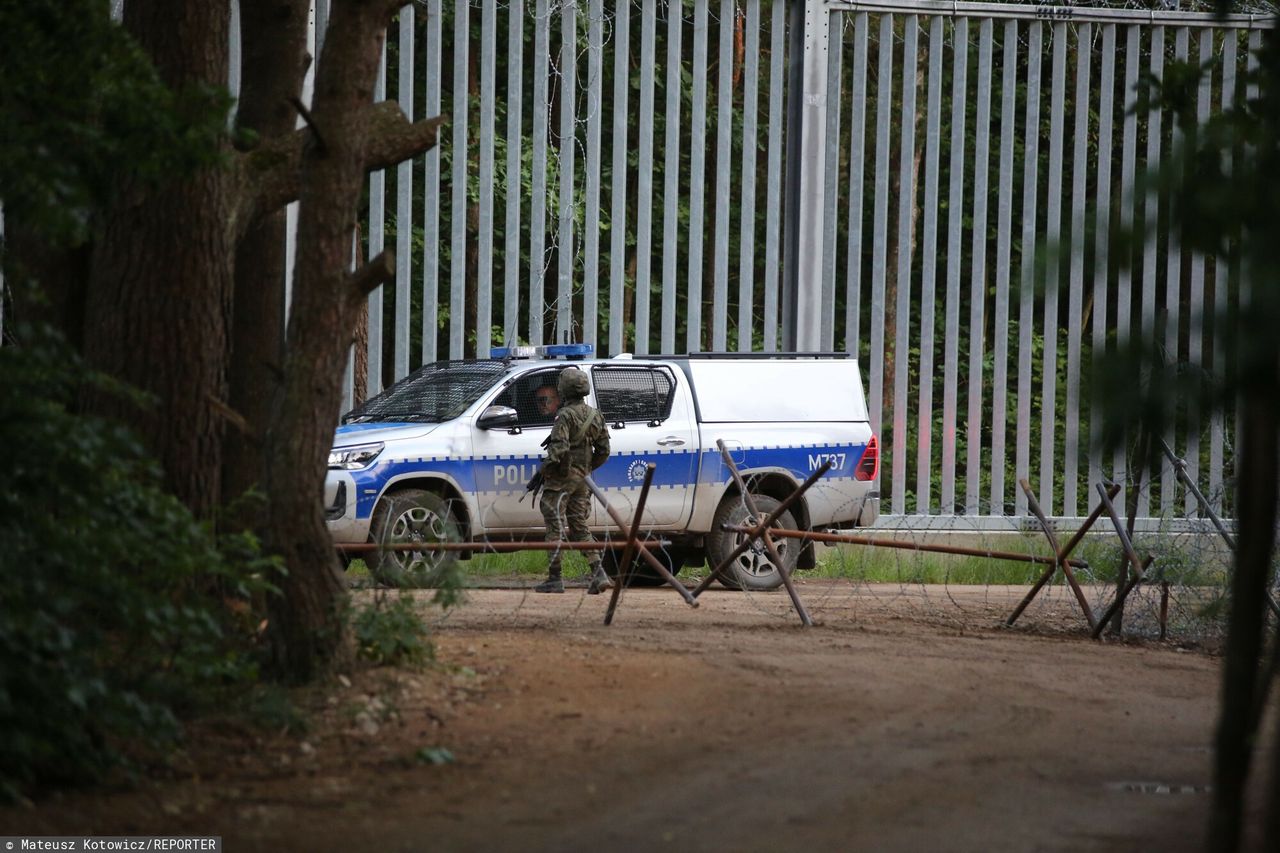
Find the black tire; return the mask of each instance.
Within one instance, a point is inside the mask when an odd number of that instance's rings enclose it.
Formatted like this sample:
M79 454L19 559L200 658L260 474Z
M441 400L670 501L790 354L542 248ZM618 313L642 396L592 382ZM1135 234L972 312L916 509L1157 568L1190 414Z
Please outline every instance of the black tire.
M666 583L665 579L637 554L633 554L632 569L629 585L639 587L654 587ZM678 575L685 564L687 555L680 549L670 547L666 548L649 548L650 552L674 575ZM617 580L619 575L619 565L624 551L619 550L606 550L602 552L602 566L611 579Z
M375 509L371 524L371 539L375 544L456 542L461 540L460 528L448 500L435 493L419 489L402 489L385 495ZM369 554L366 561L372 575L379 583L404 588L427 588L439 585L444 575L458 560L458 551L433 550L428 547L423 550L380 550Z
M717 579L727 588L763 591L776 589L783 584L783 579L769 555L762 540L758 539L731 564ZM758 520L751 515L742 496L736 494L725 498L715 513L712 530L707 537L707 561L711 569L719 565L746 538L746 534L724 531L721 525L740 526L754 526ZM779 537L773 540L787 572L793 572L797 564L800 550L799 542ZM781 503L768 495L752 494L755 505L762 516L770 515ZM774 526L795 530L797 525L789 509L774 522Z

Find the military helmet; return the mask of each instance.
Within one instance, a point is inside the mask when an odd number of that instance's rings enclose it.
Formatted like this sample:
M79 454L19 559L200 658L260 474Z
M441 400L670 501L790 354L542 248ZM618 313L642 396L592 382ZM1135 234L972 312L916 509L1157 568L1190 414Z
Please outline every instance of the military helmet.
M562 398L566 400L582 399L589 393L589 384L585 373L577 368L566 368L560 372L558 379L558 389Z

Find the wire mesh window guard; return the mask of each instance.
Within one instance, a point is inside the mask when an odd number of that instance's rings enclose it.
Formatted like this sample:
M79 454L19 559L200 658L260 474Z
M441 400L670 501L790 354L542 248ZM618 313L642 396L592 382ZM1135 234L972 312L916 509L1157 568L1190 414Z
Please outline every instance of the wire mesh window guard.
M515 409L519 417L518 425L523 428L536 427L550 427L553 423L562 401L557 388L558 378L562 367L546 370L540 370L520 377L495 400L495 404Z
M663 368L634 368L598 367L592 370L600 410L609 423L645 422L650 423L663 421L669 417L673 402L672 393L674 386L671 376Z
M344 423L387 422L412 422L439 423L458 417L486 391L494 385L495 380L509 369L507 362L496 360L480 361L446 361L425 365L355 409L344 418Z

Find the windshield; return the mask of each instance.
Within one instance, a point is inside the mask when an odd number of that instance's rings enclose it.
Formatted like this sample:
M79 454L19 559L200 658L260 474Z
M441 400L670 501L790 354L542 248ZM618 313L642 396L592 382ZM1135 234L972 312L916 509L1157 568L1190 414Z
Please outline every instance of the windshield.
M458 417L486 391L493 386L495 379L507 371L510 365L503 361L447 361L426 365L349 412L343 419L343 423L396 422L440 423Z

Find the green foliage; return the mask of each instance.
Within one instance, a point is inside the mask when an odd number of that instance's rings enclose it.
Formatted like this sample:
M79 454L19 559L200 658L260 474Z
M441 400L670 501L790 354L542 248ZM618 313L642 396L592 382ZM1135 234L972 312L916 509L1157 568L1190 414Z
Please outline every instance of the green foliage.
M545 576L547 570L548 556L546 552L538 551L522 551L502 554L477 554L467 563L465 571L468 576L474 578L489 577L510 575ZM588 569L586 558L581 552L567 552L562 555L562 571L565 578L586 577Z
M429 637L429 630L415 610L412 596L398 595L392 598L378 597L372 604L357 611L353 623L358 655L378 665L398 665L421 666L434 658L434 649Z
M380 590L371 603L354 611L352 625L358 655L376 665L421 666L434 658L434 649L428 628L416 610L410 588L422 582L435 590L430 603L445 610L461 602L464 594L464 583L457 559L439 559L424 575L417 572L407 572L404 576L403 587L392 594ZM358 568L367 573L367 567L361 561Z
M194 85L176 93L162 83L144 52L108 14L109 4L100 0L26 0L0 5L0 151L0 193L8 216L41 233L51 244L77 244L86 237L91 213L108 197L115 176L126 174L146 182L219 162L231 100L225 89Z
M1163 82L1147 74L1140 83L1141 96L1135 109L1141 113L1158 106L1176 117L1183 141L1147 176L1153 190L1169 197L1172 221L1191 249L1228 259L1233 269L1244 269L1245 275L1228 277L1226 309L1212 320L1223 356L1211 372L1182 361L1162 347L1165 331L1159 327L1151 337L1133 340L1095 379L1107 417L1104 438L1109 448L1118 445L1125 431L1141 425L1157 436L1172 427L1189 401L1206 411L1231 410L1239 395L1266 376L1275 356L1275 329L1280 320L1280 174L1280 46L1273 28L1264 31L1262 47L1244 83L1253 94L1199 124L1195 115L1196 95L1201 79L1215 64L1174 63L1166 68ZM1152 230L1154 223L1116 236L1124 257L1126 246L1141 243ZM1241 290L1241 280L1251 281L1247 295Z
M248 533L218 537L161 488L160 472L136 438L118 423L75 413L76 397L89 387L100 393L136 394L89 371L61 340L45 329L19 328L20 346L0 348L0 443L10 456L6 487L0 494L0 583L0 732L0 794L14 796L32 785L92 780L122 760L126 746L165 747L180 735L182 716L220 699L256 676L255 665L244 652L256 622L250 602L268 591L263 576L270 562L258 556L257 544Z
M247 698L247 717L253 724L270 731L304 733L308 730L308 720L302 711L294 702L286 689L276 684L261 684L251 691Z
M414 760L420 764L428 764L437 766L454 763L455 759L452 753L449 749L442 747L423 747L414 752Z
M1033 564L973 557L959 557L931 552L900 549L854 547L831 549L821 558L815 571L817 577L843 579L865 583L981 585L1030 584L1044 567ZM1029 538L1022 547L1014 546L1008 550L1024 550L1030 553L1040 552Z

